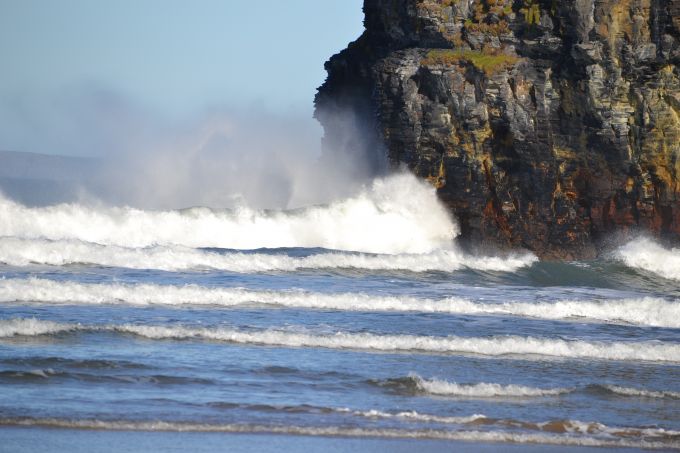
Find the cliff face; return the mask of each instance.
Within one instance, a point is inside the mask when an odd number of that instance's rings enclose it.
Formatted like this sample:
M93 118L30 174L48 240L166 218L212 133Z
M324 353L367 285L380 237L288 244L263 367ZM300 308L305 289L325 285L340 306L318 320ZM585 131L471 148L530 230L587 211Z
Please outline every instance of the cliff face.
M393 165L404 164L437 187L439 195L460 221L463 241L474 244L529 248L545 258L591 258L610 235L645 231L674 243L680 239L680 0L364 0L366 33L327 63L328 78L316 97L317 117L325 128L326 145L357 153L357 143L345 143L347 114L367 130L367 146L385 153Z

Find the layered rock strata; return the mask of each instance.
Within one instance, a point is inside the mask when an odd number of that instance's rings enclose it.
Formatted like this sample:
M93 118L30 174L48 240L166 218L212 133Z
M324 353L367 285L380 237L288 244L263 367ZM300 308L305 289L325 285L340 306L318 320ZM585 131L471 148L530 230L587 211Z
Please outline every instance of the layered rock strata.
M530 249L543 258L593 258L613 236L646 233L677 244L680 238L680 0L364 0L365 33L326 63L328 77L316 96L316 115L325 129L326 147L354 154L384 153L393 166L405 165L417 175L430 181L461 224L461 241L467 245ZM363 127L367 141L347 140L350 128Z

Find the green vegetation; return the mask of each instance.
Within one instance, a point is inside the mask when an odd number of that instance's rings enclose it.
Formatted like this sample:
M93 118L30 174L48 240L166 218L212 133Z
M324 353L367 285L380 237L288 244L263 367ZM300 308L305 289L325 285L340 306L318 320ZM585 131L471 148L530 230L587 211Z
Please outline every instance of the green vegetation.
M513 0L477 0L474 5L474 14L475 22L480 23L482 22L491 15L495 15L503 19L504 18L512 13L512 8Z
M469 20L464 23L465 30L469 33L478 33L489 34L497 37L510 32L510 28L508 23L504 20L498 21L500 22L494 24L480 23L475 23Z
M443 8L450 7L456 4L456 0L422 0L418 6L419 8L423 8L435 13L440 13Z
M513 0L478 0L474 2L473 11L473 18L465 21L464 26L466 33L477 34L490 35L498 37L511 32L508 20L513 12L512 8ZM494 20L490 20L493 16ZM496 18L500 18L497 22Z
M540 21L541 12L539 3L535 0L524 0L524 7L520 11L524 14L525 20L528 24L533 25L538 24Z
M429 51L425 58L420 63L425 66L438 65L450 66L458 64L462 61L467 61L483 72L488 76L491 75L499 70L513 65L518 61L518 57L504 54L494 54L468 50L437 49Z

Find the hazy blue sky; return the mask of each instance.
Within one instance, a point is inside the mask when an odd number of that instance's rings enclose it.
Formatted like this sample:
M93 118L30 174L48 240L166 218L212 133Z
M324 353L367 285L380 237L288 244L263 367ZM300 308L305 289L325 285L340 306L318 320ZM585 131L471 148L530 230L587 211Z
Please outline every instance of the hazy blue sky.
M0 149L71 154L97 154L109 148L99 143L153 124L186 121L210 109L233 111L259 109L286 115L311 116L314 91L325 78L323 62L362 32L361 0L196 0L0 0Z

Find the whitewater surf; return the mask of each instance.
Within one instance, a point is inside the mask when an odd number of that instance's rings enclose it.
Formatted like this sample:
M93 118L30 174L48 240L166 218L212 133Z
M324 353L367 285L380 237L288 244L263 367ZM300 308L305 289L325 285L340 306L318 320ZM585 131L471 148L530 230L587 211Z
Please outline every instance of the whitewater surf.
M596 260L565 263L546 262L525 251L478 254L463 251L454 243L459 227L437 200L435 189L404 173L377 180L347 199L291 211L195 208L159 211L80 203L31 208L0 197L0 425L0 430L18 435L16 429L71 430L157 434L171 432L220 433L373 439L492 442L551 446L647 449L680 449L677 421L680 410L680 253L642 237L618 245Z

